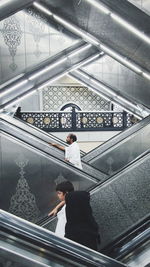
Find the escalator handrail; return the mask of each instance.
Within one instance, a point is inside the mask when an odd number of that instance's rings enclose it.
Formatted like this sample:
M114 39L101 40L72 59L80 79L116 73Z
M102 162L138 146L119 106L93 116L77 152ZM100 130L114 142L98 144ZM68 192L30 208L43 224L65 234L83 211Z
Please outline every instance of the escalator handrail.
M85 261L85 262L93 264L93 266L105 266L116 267L127 266L114 260L95 251L74 242L65 238L61 238L57 236L53 233L34 224L7 212L2 210L0 210L0 221L1 229L6 232L10 234L14 235L23 239L23 238L29 241L29 240L33 240L39 242L44 246L55 249L58 253L60 252L66 254L68 254L77 258Z
M114 146L118 144L136 132L141 130L142 129L150 123L150 115L148 116L133 126L127 129L126 129L120 133L119 133L108 140L104 143L95 148L89 152L84 156L82 156L82 160L88 162L89 162L95 158L98 156L96 155L91 158L93 159L86 160L86 157L89 157L90 153L92 155L95 151L100 149L100 151L99 155L101 155L110 149Z
M122 234L121 236L109 244L100 251L100 252L117 259L119 259L126 254L130 253L135 247L135 246L144 242L148 239L148 234L150 237L150 213L149 215L145 217L145 218L135 225L133 226Z
M131 162L127 165L125 166L120 170L114 174L105 179L104 181L100 182L92 187L91 190L90 194L91 193L92 195L95 191L95 190L97 191L98 190L104 185L108 182L111 182L115 177L116 179L116 176L121 174L123 171L127 171L130 167L132 167L133 164L137 164L139 160L140 161L144 159L142 158L146 158L146 156L150 155L150 149L147 150L147 151L143 153L137 158Z
M150 150L148 150L139 157L135 159L135 160L131 162L126 166L124 167L119 171L113 175L108 177L105 181L100 182L95 185L94 185L87 191L91 194L94 192L92 191L99 190L99 188L100 188L108 182L114 179L116 176L118 174L127 168L131 167L131 165L138 163L136 162L143 159L141 158L148 156L146 155L150 154ZM45 217L38 222L36 223L39 225L43 226L45 223L45 225L49 223L55 219L55 217L51 216L52 217L47 216Z
M48 148L49 146L48 142L44 140L41 138L38 137L40 136L34 135L28 131L25 130L20 127L18 127L15 125L11 123L7 122L7 121L0 118L0 122L6 126L6 127L10 127L15 128L18 130L18 129L27 134L32 136L35 140L35 141L37 140L42 143L45 147L45 144ZM88 166L87 167L91 168L91 170L95 170L97 173L97 177L99 173L100 176L103 175L107 176L107 174L103 171L101 171L96 168L92 166L89 163L83 162L82 161L83 165L87 165L84 167ZM17 136L16 138L15 133L16 132L11 133L11 134L3 128L1 126L0 130L1 130L11 135L19 140L23 142L25 142L24 140L20 139L21 138ZM31 139L28 138L26 142L27 143L32 146L35 147L35 145L30 143L33 142L31 140ZM56 148L52 147L56 152L57 149L57 155L59 152L59 156L61 152L61 156L63 153L62 151ZM95 177L94 178L96 179L94 180L100 181L100 178L99 179L91 174L88 175ZM87 174L86 168L84 168L83 172ZM51 155L53 154L46 151L47 154ZM58 159L60 159L60 157L52 155L55 157ZM38 148L36 148L45 152L44 148L43 150ZM69 165L73 166L74 167L73 165L69 163ZM30 142L28 141L30 140Z
M85 175L86 177L87 175L87 179L89 179L95 182L96 183L97 183L101 180L100 179L96 179L95 177L90 174L90 175L86 172L85 171L75 167L75 166L68 162L64 161L63 161L57 157L51 154L46 151L45 151L40 148L35 147L37 146L31 145L31 144L26 142L22 140L17 137L17 138L14 136L8 133L3 130L0 129L0 133L1 132L7 136L11 136L11 138L13 138L19 142L24 143L30 147L32 147L32 149L38 152L39 152L45 156L46 156L54 160L55 158L55 161L62 162L60 163L64 165L68 166L67 165L78 172L80 172L80 173Z
M59 138L55 136L51 133L48 133L35 126L28 123L22 120L17 117L12 117L5 114L1 114L0 120L1 118L4 121L8 122L13 125L14 125L18 128L25 131L25 132L29 132L29 131L26 130L25 127L30 127L30 134L31 133L34 137L35 135L32 131L32 130L37 132L44 136L45 138L45 136L49 138L49 139L51 138L58 143L63 145L63 146L67 147L69 145L66 142ZM82 155L87 154L84 151L80 150L81 154ZM37 138L42 139L40 140L45 141L40 137ZM22 124L21 126L18 124ZM47 142L46 140L45 142Z
M120 248L117 253L119 253L117 254L119 255L114 258L118 260L120 259L124 256L128 255L130 253L136 248L140 246L144 243L148 241L149 239L150 241L150 227L144 231L137 236L131 240L125 245Z

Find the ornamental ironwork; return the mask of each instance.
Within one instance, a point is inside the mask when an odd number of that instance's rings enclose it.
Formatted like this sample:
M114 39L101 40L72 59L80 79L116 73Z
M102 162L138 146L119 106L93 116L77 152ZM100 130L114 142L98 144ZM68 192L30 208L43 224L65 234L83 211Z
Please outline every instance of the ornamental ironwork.
M78 111L77 113L74 109L72 112L63 112L65 111L59 112L24 112L20 113L21 115L21 119L35 126L48 132L55 131L91 131L97 131L101 130L105 131L109 130L113 131L115 130L120 131L131 126L139 121L138 119L133 117L134 116L125 112L84 112Z

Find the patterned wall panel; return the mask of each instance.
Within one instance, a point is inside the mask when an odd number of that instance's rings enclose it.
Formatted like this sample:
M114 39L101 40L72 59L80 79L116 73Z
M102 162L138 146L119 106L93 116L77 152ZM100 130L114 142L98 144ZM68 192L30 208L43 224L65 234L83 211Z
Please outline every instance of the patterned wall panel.
M99 111L101 110L110 111L110 102L107 101L95 93L90 91L87 87L79 86L50 86L46 88L42 91L43 97L43 110L46 111L59 111L65 104L70 103L76 104L78 106L84 111Z
M14 15L0 22L0 79L0 84L10 79L23 72L23 73L27 71L29 67L32 67L65 49L73 44L77 39L73 35L69 36L69 34L63 27L58 25L55 27L49 24L48 20L41 14L37 12L33 9L29 8L29 9L18 12Z

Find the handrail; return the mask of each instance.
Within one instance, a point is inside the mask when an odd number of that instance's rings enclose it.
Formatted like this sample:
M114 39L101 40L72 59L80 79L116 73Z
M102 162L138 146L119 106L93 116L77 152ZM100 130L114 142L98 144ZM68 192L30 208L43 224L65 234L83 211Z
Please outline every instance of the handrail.
M94 185L87 191L92 195L93 192L95 192L95 190L99 190L99 188L100 188L108 182L112 180L116 177L116 175L123 171L127 168L128 168L132 165L138 163L136 162L142 159L142 158L148 156L146 155L150 154L150 150L149 150L145 152L137 158L124 167L119 171L111 176L110 176L103 181L100 182L95 185ZM45 217L36 223L39 225L43 226L45 223L45 225L49 223L55 219L55 218L51 216L52 217L45 216L47 217ZM112 244L109 245L112 246ZM122 236L121 237L122 239Z
M56 131L54 132L75 131L112 131L120 131L131 126L136 122L132 122L131 115L124 112L104 111L106 112L100 111L75 111L74 109L71 111L58 111L54 112L46 111L39 112L35 111L29 112L19 112L19 114L15 114L23 120L32 124L39 128L43 129L45 131L49 132Z
M150 235L150 213L148 216L135 225L133 226L125 232L119 237L101 250L100 252L105 254L116 259L119 259L133 251L136 246L145 242L149 239Z
M150 239L150 228L148 229L147 229L136 237L134 238L121 248L120 249L118 252L119 255L116 257L114 258L119 259L120 259L124 256L130 253L137 247L141 245Z
M82 161L83 160L87 162L90 162L92 157L92 160L97 157L97 153L94 157L93 153L94 155L95 151L101 150L99 152L99 155L101 155L110 149L115 145L119 144L122 141L130 136L136 132L140 130L146 126L150 123L150 116L148 116L136 124L129 128L124 130L120 133L119 133L111 138L109 140L102 144L90 151L91 152L86 153L86 155L82 157Z
M48 153L49 152L45 151L42 149L38 147L38 148L34 145L27 142L25 143L30 147L32 147L32 149L38 151L41 155L45 155L54 160L59 162L64 165L69 165L69 166L72 170L76 170L76 171L81 173L85 175L87 178L88 179L89 179L96 183L100 181L99 179L95 177L90 174L90 175L86 172L83 170L81 170L77 168L73 165L68 162L64 161L63 161L57 157ZM17 137L17 138L14 136L6 132L4 131L6 130L2 130L5 135L10 136L19 142L24 143L26 142L22 140ZM1 132L1 128L0 130Z
M57 137L51 133L50 132L48 133L42 130L31 124L27 124L26 122L22 120L17 117L13 117L13 118L5 114L1 114L0 119L10 123L10 124L14 125L18 128L24 130L25 132L29 132L26 129L26 127L29 127L31 131L30 132L34 137L35 135L32 131L32 130L37 132L39 134L39 133L44 137L52 138L53 139L57 142L67 147L68 145L67 143L58 137ZM86 153L84 151L80 150L81 156L85 155ZM38 138L43 141L44 141L39 135L38 136ZM20 124L22 125L19 125Z
M22 219L16 216L2 210L0 210L0 221L1 229L6 232L6 230L9 234L14 235L29 242L31 242L35 244L40 243L42 248L46 246L49 249L53 249L58 255L63 253L64 256L68 258L73 257L85 263L85 267L87 263L88 264L90 264L86 266L99 266L103 267L107 266L116 267L127 266L97 252L83 246L65 238L61 238L49 231Z
M101 187L109 181L113 180L117 175L121 175L119 174L121 173L125 170L130 169L128 168L132 167L133 164L137 164L137 162L141 160L145 157L150 154L150 150L145 151L147 152L142 153L139 157L132 161L127 165L125 166L120 170L114 174L105 179L104 181L100 182L94 186L93 185L92 193L96 191L94 190L99 190L100 186Z
M55 151L58 156L55 155L46 150L42 148L43 145L49 147L48 142L49 141L44 140L37 135L32 135L29 130L24 130L24 128L19 127L19 128L13 123L14 124L7 122L7 121L0 118L0 123L3 124L4 124L4 128L2 124L1 128L5 133L11 134L5 129L5 125L7 125L7 127L22 130L20 131L24 132L33 137L32 139L24 140L23 136L22 135L22 140L17 134L17 138L22 141L27 143L32 146L35 147L41 151L43 151L49 155L50 155L62 161L64 159L63 154L63 152L53 147L51 148L55 150ZM103 172L105 171L101 171L90 165L89 163L83 162L83 168L82 172L83 172L94 177L96 181L102 180L100 179L104 177L108 175ZM11 132L12 137L13 136L16 138L15 132ZM77 169L75 166L69 163L68 164L76 169ZM38 140L38 146L37 148L37 143L35 143L35 141L37 142ZM29 126L27 125L26 125L27 127ZM40 145L40 149L39 147ZM85 169L84 167L85 165ZM66 161L65 162L66 164Z

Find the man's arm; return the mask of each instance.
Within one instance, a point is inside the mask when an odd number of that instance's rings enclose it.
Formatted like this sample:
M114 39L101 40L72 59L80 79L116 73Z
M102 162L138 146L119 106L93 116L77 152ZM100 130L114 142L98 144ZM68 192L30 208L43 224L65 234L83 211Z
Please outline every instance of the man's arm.
M48 144L53 146L63 151L65 151L65 147L55 143L48 142Z
M49 216L55 215L53 216L57 215L57 213L60 207L61 208L63 205L64 207L65 201L61 201L48 215Z

